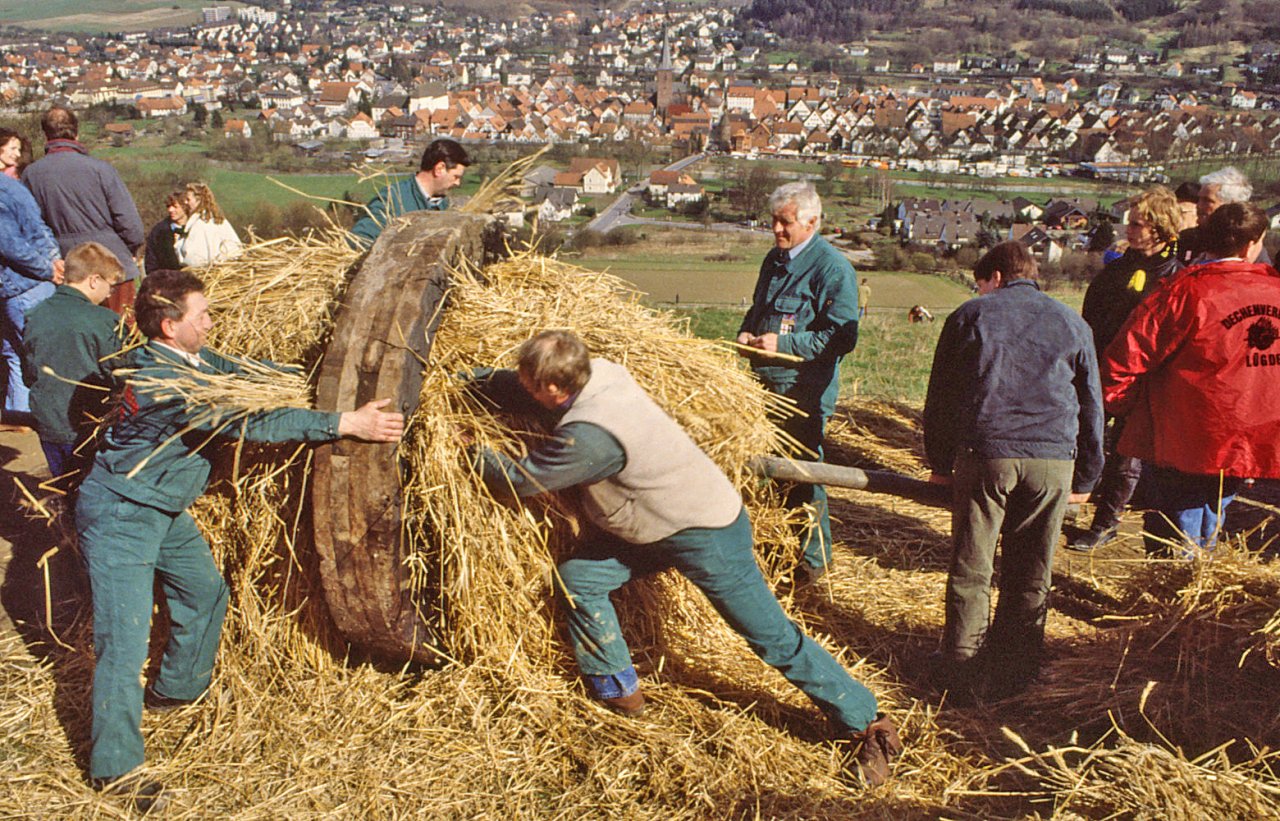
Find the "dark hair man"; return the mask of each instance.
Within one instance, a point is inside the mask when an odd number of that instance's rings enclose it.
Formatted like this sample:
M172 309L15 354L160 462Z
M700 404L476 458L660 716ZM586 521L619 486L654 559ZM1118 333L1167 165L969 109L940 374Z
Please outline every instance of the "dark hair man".
M947 584L939 682L961 699L977 694L1001 696L1024 689L1038 674L1054 551L1067 503L1085 500L1101 472L1103 419L1097 365L1090 329L1075 312L1039 291L1035 262L1021 242L996 244L974 267L979 296L964 303L947 318L936 348L924 411L925 448L936 480L953 487L952 528L953 555ZM993 621L990 610L990 590L998 541L1001 553L1000 594Z
M839 390L839 368L842 357L852 351L858 338L859 296L855 270L846 258L818 234L822 213L821 199L811 184L798 182L781 185L769 198L775 247L765 256L754 291L752 305L741 323L737 340L740 345L761 350L761 355L747 351L755 376L772 392L791 398L802 413L781 421L782 429L821 461L826 421L834 412ZM810 510L809 520L801 534L802 558L793 579L799 587L816 580L826 571L832 560L832 542L826 492L821 485L797 484L787 494L788 507ZM779 353L797 357L799 361L768 356Z
M156 710L194 703L209 687L228 595L225 582L187 508L203 493L211 468L203 446L215 432L209 423L198 423L183 400L144 385L208 374L237 373L238 365L204 346L213 323L201 281L188 271L157 271L146 278L136 300L136 322L148 342L131 353L129 364L140 387L125 387L122 417L111 426L79 493L75 520L93 591L95 664L92 700L93 721L90 775L97 786L129 798L142 811L162 803L162 786L136 772L144 758L140 724L145 694L138 678L147 657L153 583L159 578L171 615L172 629L157 679L147 688L145 703ZM326 442L346 437L375 442L396 442L403 431L403 415L381 411L391 400L380 400L343 413L291 408L251 413L229 424L220 435L269 442L295 441Z
M1198 216L1197 211L1201 185L1197 181L1183 181L1174 191L1181 217L1179 227L1180 232L1198 224Z
M371 246L390 220L407 213L422 210L446 210L449 205L446 193L460 185L466 168L472 163L466 151L457 141L441 137L431 142L424 151L419 170L414 176L389 185L370 201L366 208L367 212L353 225L352 230L360 244L366 247Z
M581 340L567 331L545 331L528 340L520 349L517 372L499 371L476 387L508 411L548 414L555 430L518 461L486 450L481 456L484 481L496 495L523 497L575 489L594 529L586 531L581 549L559 566L557 576L564 596L573 652L593 694L617 713L638 714L646 704L609 595L634 577L674 566L700 590L753 651L805 693L828 716L852 751L851 769L870 783L882 783L889 775L891 760L902 748L891 719L878 714L875 697L785 615L756 565L750 522L737 491L720 469L617 363L591 358Z
M106 162L90 157L88 150L78 139L78 121L73 111L56 106L47 110L40 121L46 138L46 154L23 171L22 180L30 190L63 253L88 241L100 243L115 253L125 271L124 279L113 288L106 306L119 313L132 304L139 270L135 259L145 240L144 228L132 197L116 171Z
M1181 215L1176 197L1166 188L1158 186L1134 198L1129 210L1126 231L1128 246L1124 254L1108 263L1089 285L1083 302L1082 316L1092 330L1096 352L1105 350L1133 309L1156 285L1178 269L1177 248ZM1090 528L1068 541L1068 548L1084 553L1109 543L1117 535L1120 516L1137 486L1142 467L1140 460L1115 453L1115 443L1123 431L1123 419L1111 418L1106 437L1106 461L1101 479L1092 496L1094 515Z
M1275 400L1280 384L1280 272L1257 261L1268 226L1265 212L1250 203L1235 202L1217 207L1206 223L1209 260L1180 272L1136 308L1104 354L1102 377L1107 411L1127 418L1117 450L1143 461L1144 498L1152 508L1143 519L1148 553L1193 556L1197 548L1213 548L1222 515L1244 478L1280 478L1280 406Z

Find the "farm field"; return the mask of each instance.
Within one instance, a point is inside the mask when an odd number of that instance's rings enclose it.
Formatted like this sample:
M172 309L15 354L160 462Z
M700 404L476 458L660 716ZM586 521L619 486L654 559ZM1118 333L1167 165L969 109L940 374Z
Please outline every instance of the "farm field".
M210 4L201 0L44 0L40 3L29 0L0 0L0 23L11 23L52 30L90 32L94 33L136 31L166 26L184 25L200 20L200 9ZM236 2L224 2L218 4L237 8L244 4Z
M761 261L773 244L764 232L756 234L710 232L694 227L665 229L645 226L640 231L646 238L638 242L615 247L601 247L566 255L565 259L588 268L607 271L631 284L654 304L748 305L758 274ZM872 289L871 314L885 313L904 316L911 305L924 304L937 315L944 314L968 296L968 290L955 282L941 277L919 274L858 269L859 278L866 277Z

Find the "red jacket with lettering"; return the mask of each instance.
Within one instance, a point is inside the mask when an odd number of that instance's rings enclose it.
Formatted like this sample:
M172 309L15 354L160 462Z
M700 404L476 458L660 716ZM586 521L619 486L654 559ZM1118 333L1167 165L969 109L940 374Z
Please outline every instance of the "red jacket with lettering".
M1244 478L1280 478L1280 273L1269 265L1225 260L1190 267L1165 281L1137 306L1106 350L1101 362L1104 404L1109 413L1127 418L1118 449L1123 454L1191 474L1218 474Z

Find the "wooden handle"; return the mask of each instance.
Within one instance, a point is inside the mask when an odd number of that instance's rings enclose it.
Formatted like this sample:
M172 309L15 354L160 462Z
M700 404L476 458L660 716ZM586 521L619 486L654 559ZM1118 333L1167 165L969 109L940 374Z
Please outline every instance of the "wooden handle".
M949 486L934 484L890 471L868 470L819 462L794 460L780 457L760 456L752 459L749 466L760 475L779 480L810 484L819 484L893 495L938 507L951 507L952 491Z

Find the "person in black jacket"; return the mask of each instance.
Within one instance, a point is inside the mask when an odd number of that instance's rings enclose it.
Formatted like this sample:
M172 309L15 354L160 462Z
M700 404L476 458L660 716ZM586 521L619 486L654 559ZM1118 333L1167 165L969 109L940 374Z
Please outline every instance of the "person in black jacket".
M182 236L189 216L186 208L184 191L170 192L166 199L167 216L159 221L151 228L147 236L144 265L146 272L154 272L160 270L178 270L182 267L179 261L176 246L177 239Z
M1129 210L1126 234L1129 246L1124 255L1108 264L1088 287L1081 312L1092 331L1097 352L1104 352L1132 311L1159 282L1179 269L1178 240L1181 215L1176 196L1166 188L1158 186L1136 197ZM1107 455L1102 477L1092 497L1095 513L1089 529L1070 539L1067 548L1083 552L1091 551L1111 541L1117 533L1120 514L1134 493L1143 467L1138 459L1119 455L1114 449L1123 428L1123 419L1110 418L1106 439Z

